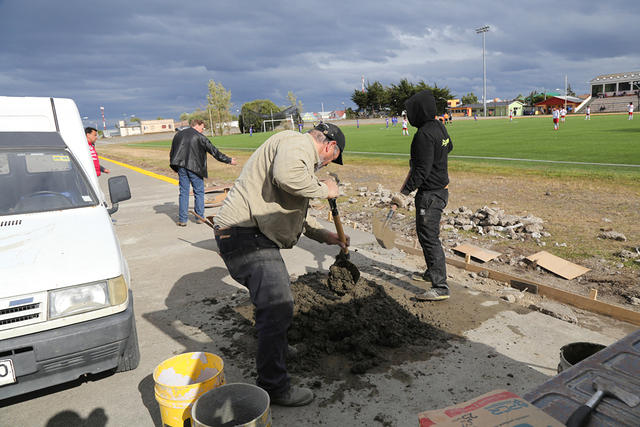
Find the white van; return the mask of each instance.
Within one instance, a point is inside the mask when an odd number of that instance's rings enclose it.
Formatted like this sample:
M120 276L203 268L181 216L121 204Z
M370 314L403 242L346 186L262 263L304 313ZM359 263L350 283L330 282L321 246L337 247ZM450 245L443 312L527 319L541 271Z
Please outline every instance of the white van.
M116 210L118 202L130 198L129 186L124 176L109 178L109 191L113 207L109 210L98 181L81 120L75 103L71 99L15 97L0 97L0 400L76 379L86 374L135 369L140 361L128 267L121 251L110 216Z

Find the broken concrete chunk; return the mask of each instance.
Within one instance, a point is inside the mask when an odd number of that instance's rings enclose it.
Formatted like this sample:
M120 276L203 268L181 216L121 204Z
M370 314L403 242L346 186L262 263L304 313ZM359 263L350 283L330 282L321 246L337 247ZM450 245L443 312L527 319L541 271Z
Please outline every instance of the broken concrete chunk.
M512 294L509 294L501 296L501 300L502 299L510 303L512 303L516 302L516 297Z
M600 232L599 237L603 239L607 239L619 241L626 241L627 239L625 235L619 232L613 231L605 231L601 233Z

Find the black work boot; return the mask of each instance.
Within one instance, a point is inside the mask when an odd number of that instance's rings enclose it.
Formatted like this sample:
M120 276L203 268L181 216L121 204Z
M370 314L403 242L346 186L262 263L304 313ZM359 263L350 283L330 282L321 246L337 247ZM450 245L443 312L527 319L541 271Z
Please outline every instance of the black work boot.
M302 406L306 405L312 402L314 398L314 394L312 390L308 388L295 386L290 386L288 391L281 395L275 396L271 396L271 404L282 406L287 406L291 407Z

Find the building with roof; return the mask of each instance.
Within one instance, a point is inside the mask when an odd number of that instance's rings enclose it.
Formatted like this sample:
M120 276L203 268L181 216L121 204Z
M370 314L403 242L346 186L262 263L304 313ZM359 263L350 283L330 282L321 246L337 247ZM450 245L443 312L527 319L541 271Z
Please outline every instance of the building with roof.
M502 101L486 102L487 116L508 116L510 111L515 111L515 115L519 116L523 115L523 111L524 103L519 100L513 100L509 101ZM484 105L481 103L476 103L472 104L464 104L446 109L454 116L473 116L476 114L481 117L484 113Z
M117 127L120 132L120 136L138 135L142 134L142 129L140 123L134 122L127 123L125 120L119 120Z
M619 96L636 95L640 93L640 71L634 71L630 72L626 72L610 74L604 74L597 76L590 81L592 97L602 97Z
M175 128L173 119L161 119L159 120L141 120L140 124L143 134L155 133L164 132L173 132Z
M554 96L545 99L533 105L536 109L544 114L550 114L554 106L555 107L560 108L566 105L568 112L574 112L579 105L583 103L583 99L577 97L569 96Z

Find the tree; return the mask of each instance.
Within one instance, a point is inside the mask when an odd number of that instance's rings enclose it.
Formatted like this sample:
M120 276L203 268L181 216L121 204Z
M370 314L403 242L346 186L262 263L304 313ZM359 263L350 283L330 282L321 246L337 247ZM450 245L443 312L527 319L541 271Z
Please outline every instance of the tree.
M296 106L298 111L298 114L301 114L303 111L303 105L301 101L297 100L297 98L293 92L289 91L287 95L287 97L290 103L289 105L292 106Z
M545 99L545 94L543 93L539 93L535 90L533 90L526 98L525 96L525 100L528 105L532 105Z
M387 90L387 97L391 114L397 115L401 115L405 108L404 104L406 100L416 93L416 87L406 79L402 79L397 85L393 84Z
M256 132L262 131L262 124L264 120L270 117L272 113L274 114L280 112L280 108L276 106L273 102L267 99L263 99L261 100L255 100L244 104L241 109L241 119L239 125L243 133L248 132L250 127L253 126L253 131Z
M360 90L355 90L351 97L352 102L354 102L358 107L358 112L362 111L366 111L367 105L367 97L366 92L364 92Z
M162 116L161 118L160 116L155 119L157 120L164 120Z
M231 105L231 92L226 90L221 83L217 83L213 80L209 80L208 87L209 92L207 96L208 103L207 106L207 111L210 115L210 120L213 121L212 125L216 131L217 134L222 135L224 131L225 123L229 121L231 117L230 111Z
M431 87L427 85L422 81L417 84L418 91L426 89L430 89L432 92L436 102L436 114L441 115L446 111L447 105L447 101L454 98L454 96L447 87L438 87L436 83Z
M570 84L568 82L566 91L568 96L571 96L575 97L576 95L576 94L572 89Z
M366 88L367 102L367 107L371 109L372 113L376 111L381 111L388 106L387 98L387 94L385 88L380 82L376 81L372 84L368 83Z
M474 104L478 103L478 99L476 95L472 92L470 92L461 98L461 100L462 104L466 105L470 104Z
M131 117L130 122L135 122L140 123L140 119L136 117Z

